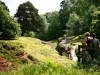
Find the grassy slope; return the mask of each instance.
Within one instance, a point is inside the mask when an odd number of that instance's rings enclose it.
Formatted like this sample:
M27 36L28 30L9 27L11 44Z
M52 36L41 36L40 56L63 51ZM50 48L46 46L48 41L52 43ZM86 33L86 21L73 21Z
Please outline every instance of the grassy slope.
M21 41L23 41L21 42L25 45L25 49L24 50L29 54L30 54L39 60L43 62L45 62L49 60L56 62L57 62L60 63L58 62L64 63L69 62L71 61L65 58L67 57L61 57L56 50L54 50L51 46L43 44L41 44L41 41L37 39L33 38L29 38L23 37L19 39Z
M30 64L23 67L16 71L12 71L7 73L0 73L0 75L100 75L100 71L99 73L100 70L96 70L96 71L92 68L85 68L87 69L83 68L74 66L72 66L68 64L63 65L63 66L60 64L50 63L46 63L48 64L42 63L44 64L36 65ZM37 39L28 37L21 37L17 40L15 40L5 41L10 43L14 42L12 43L18 43L22 44L24 48L22 49L29 54L30 54L39 60L43 62L50 60L55 61L53 62L67 63L71 63L71 61L67 59L65 58L67 57L63 57L59 56L59 55L56 50L52 49L51 46L46 45L42 44L41 45L41 41ZM82 40L81 40L77 42L74 42L77 40L74 40L75 39L77 38L75 38L73 39L72 44L73 43L77 44L81 44Z
M38 39L27 37L21 37L17 40L0 40L2 42L8 42L9 44L12 43L14 44L15 42L15 44L18 43L22 45L23 47L23 49L21 50L23 50L27 53L38 59L38 60L43 62L52 61L58 63L70 63L71 61L67 59L65 59L67 58L63 56L63 57L59 55L57 51L50 46L49 45L41 44L41 41Z

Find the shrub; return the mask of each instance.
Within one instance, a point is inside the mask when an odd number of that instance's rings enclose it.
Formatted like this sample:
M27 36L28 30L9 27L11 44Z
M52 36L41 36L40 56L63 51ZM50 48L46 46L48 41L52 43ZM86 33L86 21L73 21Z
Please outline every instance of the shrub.
M20 26L17 22L17 21L10 17L9 13L7 13L9 12L1 8L3 7L0 7L0 8L0 38L5 39L14 39L20 36L21 32Z

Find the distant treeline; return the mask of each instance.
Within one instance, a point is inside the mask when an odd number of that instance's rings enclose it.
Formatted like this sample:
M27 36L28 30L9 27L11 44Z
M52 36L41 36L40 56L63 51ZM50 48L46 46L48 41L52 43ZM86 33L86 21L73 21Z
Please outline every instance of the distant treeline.
M8 8L5 4L4 2L0 1L0 37L3 38L9 39L14 38L21 36L26 36L35 37L44 40L51 40L56 39L64 35L70 36L79 35L84 33L88 31L89 32L94 32L96 33L98 37L100 37L99 32L100 34L100 1L98 0L62 0L60 4L60 9L59 11L47 12L41 15L38 14L38 9L36 9L32 3L28 1L23 3L19 5L17 10L14 16L12 18L9 14L9 12L10 12Z

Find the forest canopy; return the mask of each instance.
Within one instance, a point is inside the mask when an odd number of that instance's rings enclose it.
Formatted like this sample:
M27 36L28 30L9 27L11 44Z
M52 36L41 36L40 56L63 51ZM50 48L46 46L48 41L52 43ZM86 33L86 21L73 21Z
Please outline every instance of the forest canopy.
M14 17L11 17L9 14L9 9L4 2L0 1L0 14L1 12L0 17L2 17L4 18L0 18L0 26L1 24L0 33L0 37L13 38L17 37L21 35L22 36L29 36L38 38L44 40L50 40L57 39L62 36L64 35L71 36L80 35L88 31L89 32L94 32L96 33L98 37L100 37L99 32L100 34L100 1L98 0L62 0L60 3L60 10L58 11L47 12L43 14L39 15L38 13L38 9L29 1L23 3L19 5L15 14Z

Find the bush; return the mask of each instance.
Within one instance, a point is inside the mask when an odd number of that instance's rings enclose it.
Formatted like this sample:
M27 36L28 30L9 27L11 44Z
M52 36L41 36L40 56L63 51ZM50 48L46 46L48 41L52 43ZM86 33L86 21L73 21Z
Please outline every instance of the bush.
M14 39L20 36L21 32L20 25L16 22L18 21L16 21L12 18L10 16L8 12L9 11L7 11L1 8L3 7L0 7L0 8L0 38L7 39Z
M3 34L2 32L2 37L6 39L13 39L19 37L21 33L20 25L12 21L7 24L6 25L5 27L4 25Z

